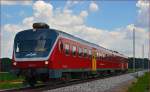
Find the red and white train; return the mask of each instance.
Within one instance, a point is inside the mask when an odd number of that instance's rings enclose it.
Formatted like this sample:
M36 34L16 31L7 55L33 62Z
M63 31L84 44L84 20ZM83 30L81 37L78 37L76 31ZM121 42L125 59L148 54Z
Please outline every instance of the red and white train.
M98 74L100 75L104 73L119 72L127 71L128 67L128 62L127 59L129 58L117 52L110 50L107 49L95 44L89 42L78 38L72 35L68 34L64 32L49 28L48 24L42 23L34 23L33 25L33 29L30 29L19 32L16 36L14 40L13 60L12 61L13 68L16 74L22 75L26 77L26 81L31 85L35 84L37 80L41 80L46 81L49 79L57 79L73 77L86 77L91 76L94 72L94 74Z

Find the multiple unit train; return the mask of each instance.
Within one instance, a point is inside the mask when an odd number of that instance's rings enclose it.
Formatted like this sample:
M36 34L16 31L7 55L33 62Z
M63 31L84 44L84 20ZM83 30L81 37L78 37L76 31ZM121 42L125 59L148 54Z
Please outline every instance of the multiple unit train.
M109 50L100 46L81 39L67 33L53 29L49 28L48 24L42 23L34 23L33 25L33 29L30 29L22 31L16 34L14 41L13 59L12 61L13 69L16 74L25 76L27 82L32 86L36 83L37 80L47 81L48 80L69 78L78 77L82 78L86 78L89 76L96 75L100 75L104 73L119 72L123 72L127 71L128 67L128 57L125 56L115 51Z

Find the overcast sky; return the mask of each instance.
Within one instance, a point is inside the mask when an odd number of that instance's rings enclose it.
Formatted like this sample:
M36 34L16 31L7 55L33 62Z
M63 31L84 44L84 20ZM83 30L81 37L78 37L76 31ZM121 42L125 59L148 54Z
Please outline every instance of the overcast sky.
M18 1L12 0L13 1L7 0L1 0L1 9L0 14L1 14L0 18L1 24L0 29L1 27L1 53L0 57L7 57L11 58L13 49L13 40L16 33L23 30L32 28L32 24L35 22L44 22L49 24L51 28L57 29L71 34L81 38L109 49L118 51L123 54L127 56L132 56L132 34L133 28L135 28L136 34L136 57L142 57L142 46L144 43L145 51L145 57L148 57L148 28L150 24L149 13L150 12L149 8L149 4L148 0L143 0L139 1L133 0L115 0L117 1L103 0L76 0L53 0L47 1L49 0L43 1L41 0L37 1L21 0L23 1L16 0Z

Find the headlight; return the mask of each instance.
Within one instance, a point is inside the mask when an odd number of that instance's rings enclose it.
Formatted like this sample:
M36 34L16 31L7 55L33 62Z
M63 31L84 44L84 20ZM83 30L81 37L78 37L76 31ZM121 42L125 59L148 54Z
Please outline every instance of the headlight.
M17 63L15 62L13 62L13 64L15 67Z
M45 61L46 66L48 63L48 61Z

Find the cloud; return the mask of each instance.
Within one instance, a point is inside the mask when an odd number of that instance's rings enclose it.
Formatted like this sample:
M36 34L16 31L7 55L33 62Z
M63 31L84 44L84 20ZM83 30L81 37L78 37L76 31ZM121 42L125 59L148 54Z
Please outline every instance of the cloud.
M32 24L34 23L34 17L32 16L30 17L24 18L23 22L22 20L22 25L24 25L23 29L24 28L32 28Z
M64 8L65 9L71 8L73 6L81 2L82 1L76 0L67 0L66 4Z
M17 25L9 24L8 24L4 25L3 31L4 30L5 30L9 32L18 32L22 29Z
M32 4L32 0L0 0L1 5L31 5Z
M33 5L33 9L35 12L34 16L36 17L45 18L43 17L47 18L53 15L53 6L50 4L46 3L43 1L36 1Z
M83 17L87 17L88 16L88 12L86 10L82 10L84 11L81 11L80 16Z
M92 12L94 12L98 10L100 8L98 6L95 2L91 2L89 6L89 10Z
M138 57L142 56L140 55L141 51L141 44L142 44L148 41L148 37L147 33L148 33L145 29L137 26L135 26L132 24L130 24L124 27L113 29L115 30L107 30L99 29L87 26L86 26L85 22L85 18L88 17L89 13L88 14L87 10L83 10L78 14L77 15L73 14L73 11L68 8L64 8L63 10L59 9L54 9L51 3L47 3L43 1L36 1L33 5L33 16L30 16L23 19L21 23L17 25L9 24L4 25L3 29L3 33L5 33L2 38L3 38L3 44L2 42L3 51L2 49L3 55L3 56L7 56L9 54L5 52L11 52L12 54L12 48L9 48L9 46L13 47L13 40L16 33L24 29L29 29L31 28L33 23L36 22L44 22L50 25L50 28L52 28L60 30L76 36L82 39L86 40L90 42L95 43L106 48L118 51L128 56L132 56L132 31L134 27L136 30L136 56ZM9 42L8 40L9 38Z
M0 47L1 45L1 51L0 55L2 55L0 57L10 57L11 59L12 55L13 49L13 44L14 40L13 42L15 36L17 32L21 31L22 29L20 25L8 24L7 24L1 27L1 42Z
M150 10L150 1L148 0L139 0L136 4L136 5L139 9L138 10L137 22L137 26L144 27L149 27L150 25L150 12L149 14Z

